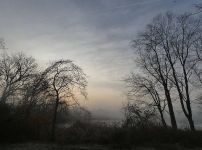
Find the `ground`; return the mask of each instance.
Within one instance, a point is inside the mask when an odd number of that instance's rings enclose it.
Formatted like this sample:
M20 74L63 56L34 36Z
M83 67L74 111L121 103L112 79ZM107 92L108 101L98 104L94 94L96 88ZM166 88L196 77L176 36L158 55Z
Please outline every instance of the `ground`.
M120 150L120 149L114 148L110 148L102 146L95 145L93 146L74 146L50 144L39 144L27 143L25 144L1 144L0 146L0 150L114 150ZM184 148L178 145L167 145L167 146L159 148L159 149L170 150L202 150L202 148ZM159 150L155 148L142 148L138 147L140 148L133 148L129 150ZM121 149L123 150L128 150L126 149Z

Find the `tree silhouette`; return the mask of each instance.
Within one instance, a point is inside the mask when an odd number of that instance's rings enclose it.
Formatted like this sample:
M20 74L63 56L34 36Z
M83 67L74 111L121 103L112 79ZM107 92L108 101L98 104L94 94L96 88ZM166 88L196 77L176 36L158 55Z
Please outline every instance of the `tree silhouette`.
M77 94L80 93L86 97L86 88L87 82L85 76L87 76L83 73L82 69L69 60L60 60L55 62L48 67L45 72L47 72L47 80L49 84L49 88L48 90L50 95L55 99L54 106L53 120L52 123L51 140L54 141L55 136L55 132L57 116L57 112L59 104L64 102L68 103L72 100L77 103L75 94L77 91Z

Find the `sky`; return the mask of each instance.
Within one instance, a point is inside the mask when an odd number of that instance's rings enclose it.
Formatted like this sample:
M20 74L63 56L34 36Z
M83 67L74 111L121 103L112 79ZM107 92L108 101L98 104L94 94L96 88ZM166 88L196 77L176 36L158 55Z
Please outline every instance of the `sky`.
M99 114L105 113L107 117L118 118L122 116L121 108L126 100L125 94L126 90L123 80L129 73L136 70L134 62L134 54L131 45L131 41L137 36L138 32L142 31L145 27L152 19L155 15L169 11L173 11L177 13L181 13L187 11L195 11L194 5L202 1L200 0L0 0L0 37L5 40L8 51L14 52L21 51L33 56L43 67L51 61L63 58L73 60L75 64L79 65L87 75L88 85L88 99L81 103L90 110Z

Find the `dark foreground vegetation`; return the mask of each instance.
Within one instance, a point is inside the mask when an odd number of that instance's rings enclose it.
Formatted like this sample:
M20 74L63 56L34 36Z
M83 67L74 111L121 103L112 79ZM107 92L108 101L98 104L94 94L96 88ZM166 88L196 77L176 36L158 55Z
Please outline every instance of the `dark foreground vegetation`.
M28 119L21 118L19 114L18 109L14 110L10 110L9 107L4 105L5 106L1 106L1 115L5 113L8 115L4 116L6 115L1 116L0 130L1 136L0 140L1 144L0 148L2 147L3 149L15 147L18 148L25 146L32 147L43 147L41 148L47 147L52 149L57 148L61 148L78 149L81 145L81 149L103 149L107 148L116 149L116 148L123 149L132 149L136 147L144 147L149 148L153 147L158 149L165 148L163 149L189 148L193 148L202 147L202 131L178 130L174 130L171 128L165 128L152 122L143 123L137 122L132 126L125 122L121 124L117 124L111 125L94 123L88 122L76 121L68 127L60 127L56 128L55 135L55 139L54 143L50 144L51 136L51 119L49 119L48 114L32 114ZM27 144L23 145L23 143L42 143L40 144ZM47 118L43 118L46 116L47 115Z

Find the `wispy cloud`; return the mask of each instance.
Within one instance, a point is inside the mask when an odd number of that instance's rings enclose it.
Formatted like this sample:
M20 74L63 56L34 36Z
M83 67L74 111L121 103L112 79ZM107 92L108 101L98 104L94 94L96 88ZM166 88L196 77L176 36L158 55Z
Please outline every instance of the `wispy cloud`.
M166 0L168 1L160 0L90 0L62 0L58 1L52 0L17 0L1 0L0 5L0 37L5 38L8 46L11 50L25 51L38 59L42 64L52 59L63 58L73 59L76 63L82 67L89 77L89 99L93 100L93 106L101 107L100 102L105 106L106 101L111 104L115 103L115 100L121 106L123 99L121 91L123 84L120 80L129 72L133 69L133 52L130 46L130 41L134 39L138 31L143 29L146 24L150 22L151 18L157 14L168 10L172 10L177 12L190 10L193 9L193 4L199 2L199 0ZM106 95L107 91L111 91Z

